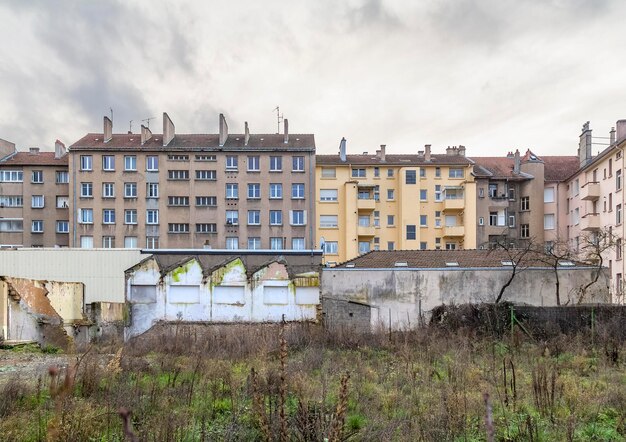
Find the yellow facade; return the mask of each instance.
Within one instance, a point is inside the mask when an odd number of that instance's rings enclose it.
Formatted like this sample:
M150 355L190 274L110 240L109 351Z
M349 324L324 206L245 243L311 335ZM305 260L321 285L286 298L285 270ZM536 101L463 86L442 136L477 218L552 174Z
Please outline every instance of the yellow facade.
M344 262L370 250L462 249L476 247L476 188L472 173L472 162L453 149L452 154L434 156L431 161L426 162L417 155L394 155L382 160L379 152L375 159L370 155L349 155L344 162L337 156L318 156L316 171L316 241L318 245L325 243L325 262ZM447 164L446 157L453 157Z

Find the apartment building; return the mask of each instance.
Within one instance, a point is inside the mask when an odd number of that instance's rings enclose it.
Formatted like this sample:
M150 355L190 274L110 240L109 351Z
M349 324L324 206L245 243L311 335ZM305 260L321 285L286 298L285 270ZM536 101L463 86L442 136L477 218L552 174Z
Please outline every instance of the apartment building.
M583 125L579 143L579 169L567 179L566 209L563 213L567 224L567 237L571 250L583 254L589 245L609 240L613 243L602 252L603 264L608 266L611 276L611 291L614 301L623 302L623 288L626 271L623 258L624 218L625 199L624 194L624 150L626 146L626 120L619 120L616 125L617 130L611 129L608 146L596 155L591 154L593 145L606 143L594 143L592 136L592 130L588 122Z
M343 262L371 250L432 249L459 249L476 247L475 210L476 191L473 174L473 161L465 156L465 147L448 147L445 154L432 154L430 145L413 155L388 155L384 144L373 154L347 155L346 150L346 141L342 138L339 155L317 155L316 176L316 243L324 248L326 262Z
M42 247L69 246L69 186L68 159L64 144L57 139L54 152L44 152L34 147L27 152L17 150L14 144L0 139L0 247Z
M284 134L250 134L247 122L243 134L229 134L225 115L219 115L219 134L177 134L172 120L163 113L163 134L153 134L149 128L142 126L140 134L113 134L112 121L104 116L104 133L90 133L70 146L69 165L72 181L70 196L73 209L70 221L71 244L76 247L138 247L152 249L164 248L265 249L305 249L313 246L314 193L315 143L313 134L290 134L284 119Z

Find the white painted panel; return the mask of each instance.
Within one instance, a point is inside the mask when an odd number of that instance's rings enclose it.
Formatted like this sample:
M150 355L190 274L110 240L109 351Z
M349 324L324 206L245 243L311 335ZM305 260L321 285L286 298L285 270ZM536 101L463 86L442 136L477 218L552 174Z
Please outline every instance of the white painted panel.
M296 287L296 304L302 305L319 304L319 287Z
M288 304L288 298L289 290L287 286L263 286L263 294L264 304L279 304L283 305Z
M215 286L213 290L213 302L217 304L227 304L244 305L245 301L244 296L245 290L245 286Z
M152 285L130 285L130 303L152 303L156 302L156 286Z
M168 302L172 304L177 303L186 303L188 304L199 303L199 296L200 288L199 286L171 285L168 292Z

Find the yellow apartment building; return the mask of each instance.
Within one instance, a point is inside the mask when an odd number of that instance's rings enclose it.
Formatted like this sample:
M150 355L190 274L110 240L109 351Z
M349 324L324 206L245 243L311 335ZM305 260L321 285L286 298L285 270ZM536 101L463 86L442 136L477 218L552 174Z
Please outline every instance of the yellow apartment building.
M445 154L432 154L430 144L416 154L387 155L384 144L375 154L346 155L346 139L342 139L339 155L316 155L316 243L324 249L326 263L343 262L371 250L396 250L471 249L476 248L476 188L472 173L474 162L465 156L465 147L448 147Z

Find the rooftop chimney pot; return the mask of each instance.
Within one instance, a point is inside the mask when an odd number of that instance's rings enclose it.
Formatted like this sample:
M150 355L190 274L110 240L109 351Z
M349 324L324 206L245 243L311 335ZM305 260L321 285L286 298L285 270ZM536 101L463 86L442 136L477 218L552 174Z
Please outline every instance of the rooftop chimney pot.
M103 131L104 137L104 141L105 143L109 142L112 138L112 121L109 117L105 116L104 117L104 127Z
M426 144L425 147L425 154L424 152L425 161L430 162L431 160L431 146L430 144Z
M35 154L33 155L39 154L40 150L40 148L38 147L30 147L29 150L30 154Z
M286 145L289 141L288 123L288 119L284 119L283 123L284 129L284 142Z
M168 146L173 139L175 135L175 127L172 121L165 111L163 114L163 146Z
M244 137L244 145L248 147L250 136L248 122L245 122L244 129L245 134Z
M515 174L519 174L520 172L520 168L521 164L520 155L519 149L516 149L514 157L514 167L513 171Z
M341 140L340 145L339 153L340 159L342 162L346 162L347 158L346 153L346 140L344 136Z
M143 145L152 138L152 133L149 128L143 125L141 125L141 145Z
M64 156L67 152L65 144L61 142L58 138L55 142L55 159L58 159Z
M385 162L386 160L386 145L382 144L380 146L380 158L382 162Z
M221 113L220 112L219 119L219 144L220 146L224 146L227 140L228 136L228 126L225 118L223 114Z

